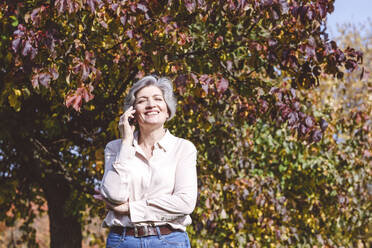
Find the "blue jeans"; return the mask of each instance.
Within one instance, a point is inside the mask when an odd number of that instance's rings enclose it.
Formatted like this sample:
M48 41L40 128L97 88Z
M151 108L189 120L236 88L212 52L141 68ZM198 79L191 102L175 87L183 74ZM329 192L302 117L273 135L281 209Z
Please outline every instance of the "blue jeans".
M191 248L187 233L182 231L176 231L166 235L161 235L158 230L158 235L154 236L139 237L129 236L125 236L125 227L123 234L118 234L110 231L109 235L108 235L106 244L106 248L158 248L162 247L167 248L167 247L182 248Z

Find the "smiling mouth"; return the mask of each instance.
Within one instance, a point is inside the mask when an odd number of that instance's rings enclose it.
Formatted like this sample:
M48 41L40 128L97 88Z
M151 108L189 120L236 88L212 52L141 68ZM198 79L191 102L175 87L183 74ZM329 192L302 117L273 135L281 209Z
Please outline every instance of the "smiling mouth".
M159 114L160 113L156 111L153 111L145 113L146 116L151 116Z

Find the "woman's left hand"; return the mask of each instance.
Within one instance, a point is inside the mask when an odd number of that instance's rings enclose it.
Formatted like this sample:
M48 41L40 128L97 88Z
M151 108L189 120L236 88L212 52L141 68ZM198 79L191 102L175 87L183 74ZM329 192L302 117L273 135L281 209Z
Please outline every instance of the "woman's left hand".
M96 193L98 194L93 195L94 198L101 201L104 201L107 209L111 210L117 213L125 215L129 215L129 204L130 203L126 202L122 204L117 205L110 203L107 199L103 197L99 191L100 190L96 190Z

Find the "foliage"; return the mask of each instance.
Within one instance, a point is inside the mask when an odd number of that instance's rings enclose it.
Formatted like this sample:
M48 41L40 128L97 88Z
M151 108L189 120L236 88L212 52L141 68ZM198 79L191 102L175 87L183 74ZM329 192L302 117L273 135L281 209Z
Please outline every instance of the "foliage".
M336 167L339 158L336 150L328 150L332 143L329 138L312 145L321 138L325 129L327 115L312 116L310 108L303 104L308 99L299 94L299 90L318 86L320 75L331 75L342 79L344 69L354 71L362 59L361 53L351 48L340 49L335 42L328 39L324 22L326 14L333 11L333 1L310 0L186 1L42 0L6 1L0 4L2 29L0 78L1 82L0 133L1 218L11 226L17 218L27 219L24 226L30 247L36 245L27 224L32 222L35 215L31 207L32 202L41 207L46 200L51 221L51 247L59 247L69 241L69 247L81 247L81 226L89 222L91 216L103 213L90 196L94 183L102 176L104 144L118 135L117 125L123 97L131 84L145 74L154 73L174 78L179 101L179 115L167 125L177 135L192 140L198 147L200 197L198 206L193 216L194 224L190 231L195 242L200 239L221 246L245 244L255 246L302 244L347 244L351 239L348 233L340 233L335 219L351 213L347 208L344 215L333 212L339 196L348 195L337 181ZM321 214L336 218L325 223ZM361 216L361 228L367 217ZM363 194L355 198L363 202ZM268 125L269 120L277 124L273 126ZM70 232L71 239L64 238Z
M371 200L372 158L370 150L372 143L371 120L371 79L367 76L371 61L370 40L361 38L355 30L345 28L339 43L344 46L353 45L363 51L366 67L364 77L360 78L357 73L347 73L343 81L332 78L322 78L319 89L309 92L297 92L299 99L306 95L308 103L303 106L312 111L317 118L324 118L323 124L328 126L324 137L320 142L309 145L291 136L286 125L269 125L261 120L253 126L232 125L229 116L235 112L234 107L221 104L219 117L213 119L213 125L208 134L208 142L199 146L200 151L207 151L202 154L200 206L196 210L197 219L192 231L195 236L194 245L198 247L311 247L315 246L336 247L369 247L371 231ZM196 137L203 136L195 128Z
M341 78L343 74L340 70L344 65L346 69L354 70L361 59L361 54L350 47L341 52L334 41L329 41L324 27L324 19L327 13L333 11L333 1L229 1L225 3L213 1L169 1L167 5L163 1L136 2L138 1L60 0L50 2L36 1L17 5L19 12L10 18L22 20L13 34L12 47L15 54L17 73L31 75L32 87L37 88L42 85L54 91L53 85L60 86L67 105L79 110L84 102L88 102L94 98L92 91L96 89L97 95L109 85L124 81L128 83L134 77L127 75L134 72L137 76L149 73L190 75L207 92L210 85L222 93L229 88L246 97L253 93L252 88L260 87L267 92L273 84L266 77L274 79L280 76L289 80L292 86L308 88L317 84L320 73L324 72ZM5 92L15 110L20 108L17 93ZM190 81L180 81L180 87ZM295 123L302 118L292 118ZM120 87L119 94L124 90Z

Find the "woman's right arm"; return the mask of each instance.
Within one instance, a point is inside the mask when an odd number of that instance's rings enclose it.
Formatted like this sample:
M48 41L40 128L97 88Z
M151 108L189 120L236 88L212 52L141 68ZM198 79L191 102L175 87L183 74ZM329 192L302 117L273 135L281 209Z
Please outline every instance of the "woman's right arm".
M133 139L134 125L130 125L129 118L134 118L135 111L132 106L124 112L124 113L120 118L119 125L119 129L121 136L121 140L115 140L108 143L105 149L105 170L100 189L102 195L108 200L116 204L120 204L128 201L129 197L129 172L126 166L127 166L129 162L135 155L135 150L132 145Z
M108 143L105 149L105 170L100 189L101 194L109 201L116 204L127 202L129 198L130 186L130 174L127 166L133 158L135 154L135 150L133 146L129 146L124 143L120 140L115 140L109 143Z

